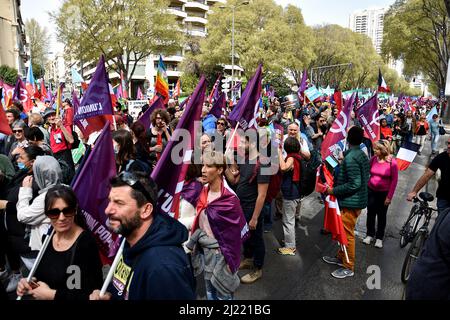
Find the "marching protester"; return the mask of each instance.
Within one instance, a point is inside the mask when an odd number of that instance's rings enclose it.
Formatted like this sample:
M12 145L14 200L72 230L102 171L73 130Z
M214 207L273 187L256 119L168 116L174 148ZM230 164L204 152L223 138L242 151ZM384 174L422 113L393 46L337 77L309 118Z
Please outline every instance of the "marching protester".
M436 173L438 169L441 171L441 178L438 183L438 187L436 193L437 202L436 203L439 214L450 206L450 137L447 141L447 150L443 152L438 155L433 159L424 173L419 179L416 183L411 192L408 194L407 199L408 201L412 201L414 197L416 197L418 193L428 182Z
M430 129L430 136L432 155L436 154L438 151L439 142L440 134L440 129L441 125L439 119L439 115L435 113L432 117L432 120L429 125Z
M375 155L370 161L370 178L368 184L367 226L367 235L363 242L370 245L375 238L375 247L382 248L382 243L384 236L386 225L387 212L394 195L398 180L398 167L396 161L389 152L389 142L386 140L380 140L373 145ZM377 229L375 234L375 218L377 221Z
M151 128L147 132L147 136L150 142L150 146L149 150L152 161L153 167L159 159L165 147L170 139L170 134L169 130L167 126L170 121L170 117L167 111L161 109L157 109L150 114L151 124Z
M25 224L31 229L29 241L29 246L31 250L36 252L40 250L42 245L42 236L46 234L50 226L50 219L45 214L45 196L50 188L60 183L62 179L62 173L61 168L57 160L53 156L37 156L33 164L33 176L28 176L24 178L19 192L17 204L17 217L18 221ZM21 257L28 269L30 270L35 259L33 258L29 259L23 256ZM38 187L38 196L33 199L33 191L32 189L33 181L35 181Z
M420 146L419 150L416 154L421 155L421 153L424 147L425 140L427 136L429 129L429 125L426 119L426 115L422 112L419 119L416 123L415 134L415 143L419 144Z
M193 273L182 245L188 239L188 232L182 224L168 215L159 213L156 206L157 196L157 191L152 180L145 176L124 171L112 180L108 206L105 212L108 218L110 228L114 233L121 234L126 240L124 251L111 283L106 294L100 297L100 290L94 290L90 296L91 300L189 300L195 299L195 294Z
M194 271L196 276L203 272L206 285L207 300L232 300L234 293L240 284L240 280L237 272L239 268L241 257L242 232L248 232L248 227L238 198L225 181L224 174L227 168L226 160L222 153L208 150L203 156L202 176L206 184L201 191L197 205L197 215L192 227L192 234L186 246L193 251L192 260Z
M14 122L12 130L15 139L11 146L9 156L12 162L15 163L18 156L21 148L24 148L28 146L28 142L26 138L27 129L28 129L27 125L22 121L18 121Z
M278 253L282 255L295 255L296 251L295 221L298 209L301 205L300 198L300 192L299 188L301 164L302 159L299 154L300 152L300 144L297 138L289 137L284 141L284 149L288 155L285 160L280 149L279 150L279 156L280 168L283 174L281 187L281 191L283 198L283 209L284 209L282 218L284 238L284 246L278 249Z
M29 295L37 300L88 300L91 292L102 284L102 266L95 239L86 229L84 221L78 209L77 197L72 189L65 185L56 185L48 190L45 196L45 213L55 231L34 275L33 279L30 283L24 278L20 280L17 289L17 296ZM79 277L74 280L70 279L75 275Z
M47 109L44 113L44 119L49 122L50 146L52 151L55 158L59 160L63 160L72 170L75 170L75 166L73 160L71 150L71 145L74 141L72 134L72 127L69 125L63 125L62 119L56 116L56 111L52 109Z
M354 276L355 252L355 241L354 230L358 217L363 209L367 207L368 191L367 186L369 178L369 161L367 157L360 148L363 138L363 129L354 126L348 131L347 140L350 148L344 153L344 157L335 186L332 188L327 188L327 193L336 196L338 200L345 232L348 241L347 250L348 262L344 252L341 248L336 257L323 256L323 260L327 263L342 267L333 272L332 276L339 279Z
M136 159L136 150L131 133L124 129L120 129L113 132L113 138L114 152L116 156L116 162L117 172L129 171L136 172L143 172L150 175L151 169L146 163L140 160Z
M416 118L413 114L411 110L408 110L406 113L405 121L407 128L407 133L405 139L406 141L411 142L412 142L415 133L416 123Z

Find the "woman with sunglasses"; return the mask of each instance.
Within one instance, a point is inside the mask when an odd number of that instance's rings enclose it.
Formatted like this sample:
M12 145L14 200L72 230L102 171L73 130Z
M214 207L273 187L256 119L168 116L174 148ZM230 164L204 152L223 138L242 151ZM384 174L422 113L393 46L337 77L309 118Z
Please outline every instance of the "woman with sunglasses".
M13 126L12 130L15 140L15 141L11 146L9 157L13 163L15 163L19 154L21 150L22 149L28 146L28 142L25 135L26 133L25 131L27 128L26 124L22 121L16 121Z
M88 300L90 292L102 285L102 266L95 240L89 231L84 230L85 225L82 216L78 212L78 204L75 192L67 185L56 185L48 190L45 197L45 214L50 220L55 232L44 254L33 279L30 283L24 278L20 280L17 290L17 296L30 295L37 300Z

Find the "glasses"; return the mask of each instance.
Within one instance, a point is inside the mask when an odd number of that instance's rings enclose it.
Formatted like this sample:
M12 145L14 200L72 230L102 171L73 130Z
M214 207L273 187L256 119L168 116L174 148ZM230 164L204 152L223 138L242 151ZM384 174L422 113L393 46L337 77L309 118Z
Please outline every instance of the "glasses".
M217 122L218 125L222 125L225 126L225 123L221 122Z
M120 180L125 183L132 188L140 192L144 195L147 200L153 204L156 202L154 196L153 198L150 194L141 183L137 177L133 174L129 172L125 171L123 171L116 177Z
M20 133L24 131L21 129L19 130L12 130L13 133Z
M66 218L73 217L76 213L76 208L66 207L67 208L59 209L57 208L51 209L45 212L46 215L51 219L57 219L60 215L60 213L64 213L63 214Z

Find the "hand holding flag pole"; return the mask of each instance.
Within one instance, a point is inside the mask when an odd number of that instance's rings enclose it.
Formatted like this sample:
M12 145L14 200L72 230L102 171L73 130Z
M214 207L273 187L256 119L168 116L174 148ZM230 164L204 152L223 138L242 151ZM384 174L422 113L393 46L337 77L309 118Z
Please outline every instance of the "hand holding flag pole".
M126 240L124 237L121 242L121 244L117 252L113 262L108 273L106 278L104 282L99 295L102 297L104 296L113 276L121 257L123 252L124 246Z
M40 250L31 270L27 278L27 282L29 283L31 282L34 275L47 248L55 232L54 228L50 227L48 230L47 235L42 246L41 250ZM23 296L18 296L16 300L21 300Z

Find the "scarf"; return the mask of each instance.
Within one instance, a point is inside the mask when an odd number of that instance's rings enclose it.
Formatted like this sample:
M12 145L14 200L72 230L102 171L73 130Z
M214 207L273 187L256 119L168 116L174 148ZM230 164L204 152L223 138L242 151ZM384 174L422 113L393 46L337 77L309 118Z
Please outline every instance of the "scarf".
M302 159L299 154L295 153L289 153L286 158L286 160L291 157L294 158L294 167L293 178L293 182L299 182L300 180L301 167L301 163Z

